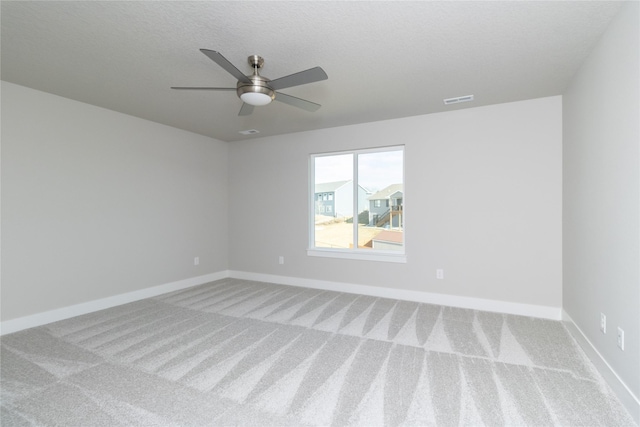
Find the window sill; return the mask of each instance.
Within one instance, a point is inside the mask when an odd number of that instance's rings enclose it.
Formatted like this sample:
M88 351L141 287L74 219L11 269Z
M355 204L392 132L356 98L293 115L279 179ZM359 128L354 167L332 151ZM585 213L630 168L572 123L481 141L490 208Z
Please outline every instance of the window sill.
M388 252L382 253L376 253L360 251L358 252L350 250L338 250L334 249L328 250L319 249L315 248L316 249L307 249L307 256L347 259L387 262L400 263L407 263L406 254L396 254Z

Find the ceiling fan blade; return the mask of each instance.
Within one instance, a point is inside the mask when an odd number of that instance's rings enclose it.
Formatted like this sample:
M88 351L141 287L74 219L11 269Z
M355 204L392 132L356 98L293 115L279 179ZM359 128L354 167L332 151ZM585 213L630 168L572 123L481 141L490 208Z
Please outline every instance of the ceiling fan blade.
M243 104L238 115L241 116L247 116L251 114L254 110L254 106L250 104L244 103Z
M275 90L277 90L315 82L328 79L328 77L324 70L320 67L316 67L310 69L286 76L270 81L269 86Z
M251 80L238 69L222 55L218 52L212 50L204 49L199 50L207 56L221 67L231 74L238 80L247 83L252 84Z
M321 106L321 105L299 98L281 93L278 92L274 100L282 102L289 105L303 109L310 112L314 112L318 110Z
M208 87L171 87L171 89L182 90L207 90L228 91L235 91L238 89L234 88L228 88Z

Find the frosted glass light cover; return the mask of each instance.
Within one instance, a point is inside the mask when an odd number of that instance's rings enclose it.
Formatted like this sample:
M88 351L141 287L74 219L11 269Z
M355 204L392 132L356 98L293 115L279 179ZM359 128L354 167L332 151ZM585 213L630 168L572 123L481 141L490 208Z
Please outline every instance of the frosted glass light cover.
M266 94L253 92L243 93L240 97L242 101L248 104L256 106L263 106L268 104L273 100L270 96Z

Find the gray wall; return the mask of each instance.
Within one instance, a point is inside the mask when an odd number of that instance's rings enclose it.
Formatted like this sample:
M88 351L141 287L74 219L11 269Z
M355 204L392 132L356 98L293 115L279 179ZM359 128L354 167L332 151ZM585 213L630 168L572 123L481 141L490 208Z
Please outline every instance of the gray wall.
M2 82L2 321L225 270L228 264L227 203L227 144L212 139L8 83ZM200 265L196 267L193 262L195 256L200 256Z
M561 245L562 133L561 96L527 101L259 139L233 143L229 145L230 183L230 269L242 271L446 294L555 307L561 307ZM390 145L405 144L406 264L313 257L307 256L308 238L308 156L314 153ZM273 208L262 211L261 221L254 221L252 214L255 204ZM445 280L435 280L436 268L445 269ZM278 255L286 257L283 265L278 264ZM255 182L261 182L261 191L255 192ZM285 205L290 208L284 213L276 207Z
M564 97L564 151L563 206L564 258L563 298L565 310L601 354L636 396L640 396L640 183L639 148L640 144L639 29L639 2L627 2L573 80ZM616 345L616 330L619 325L626 332L626 349L621 352ZM608 326L606 335L599 333L600 312L606 313Z

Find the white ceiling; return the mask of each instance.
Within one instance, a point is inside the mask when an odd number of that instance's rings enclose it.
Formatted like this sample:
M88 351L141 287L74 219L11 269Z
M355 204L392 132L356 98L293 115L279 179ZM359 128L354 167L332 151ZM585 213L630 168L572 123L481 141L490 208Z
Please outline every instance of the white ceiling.
M533 1L309 2L234 1L230 2L140 1L73 1L63 2L1 1L1 76L3 80L227 141L231 141L438 112L561 94L618 9L620 2ZM330 79L281 91L323 105L313 114L278 102L256 108L252 116L238 117L241 102L233 92L189 91L170 90L170 86L235 86L235 79L199 51L200 47L220 52L239 69L250 74L247 56L257 53L266 59L262 74L272 79L321 65ZM442 99L473 94L475 102L445 106ZM245 136L238 131L256 129L260 134Z

